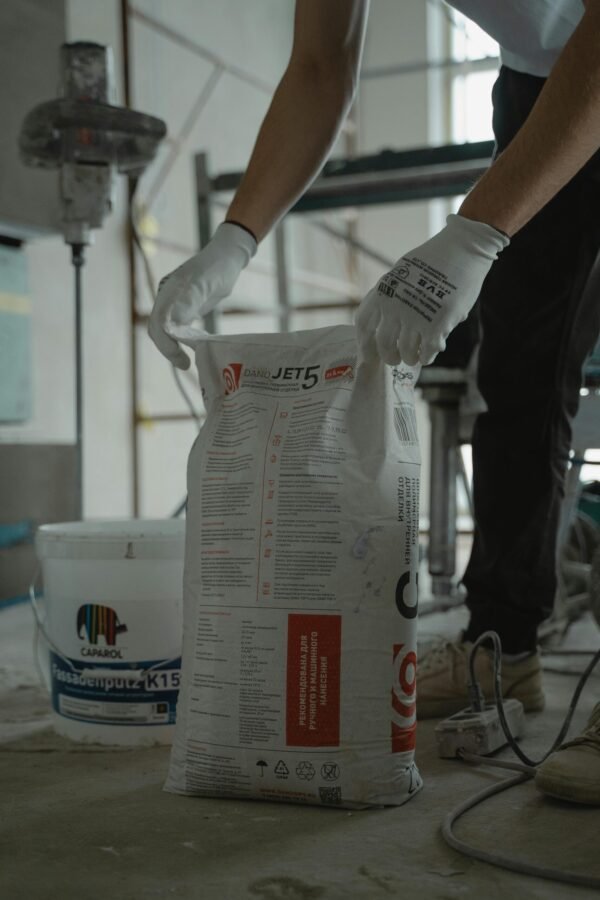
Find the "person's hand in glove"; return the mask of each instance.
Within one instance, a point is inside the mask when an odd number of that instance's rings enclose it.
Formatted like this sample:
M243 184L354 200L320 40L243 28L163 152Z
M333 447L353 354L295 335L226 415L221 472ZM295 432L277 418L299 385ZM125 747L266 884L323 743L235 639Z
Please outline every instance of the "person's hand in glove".
M355 317L358 342L364 356L369 359L377 355L387 364L429 365L445 347L446 340L451 331L466 318L477 299L484 280L497 256L510 242L507 235L486 224L453 214L448 216L446 227L425 243L403 256L366 296L361 303Z
M189 358L179 345L178 340L192 340L203 334L202 319L215 308L220 301L230 295L239 276L257 251L257 242L250 232L233 223L225 222L219 226L210 242L198 253L160 281L157 298L149 320L148 333L161 353L175 366L185 370L190 366Z

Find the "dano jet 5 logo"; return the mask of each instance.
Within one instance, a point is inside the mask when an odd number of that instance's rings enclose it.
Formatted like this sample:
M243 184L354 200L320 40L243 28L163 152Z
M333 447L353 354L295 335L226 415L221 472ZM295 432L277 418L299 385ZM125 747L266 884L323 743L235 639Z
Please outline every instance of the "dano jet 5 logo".
M275 370L267 368L245 367L240 363L230 363L223 370L223 376L225 384L225 396L230 395L240 389L242 379L259 384L264 381L279 382L300 382L301 389L307 390L318 384L320 365L306 366L282 366Z

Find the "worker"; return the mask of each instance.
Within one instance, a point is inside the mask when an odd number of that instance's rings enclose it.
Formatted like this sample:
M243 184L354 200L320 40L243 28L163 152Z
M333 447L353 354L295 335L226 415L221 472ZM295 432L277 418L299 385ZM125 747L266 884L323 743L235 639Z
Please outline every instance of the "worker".
M429 365L444 348L447 337L468 315L479 297L481 332L477 382L488 409L475 422L473 444L475 542L463 577L470 622L458 640L442 642L422 657L417 672L419 717L445 716L465 706L467 661L472 642L489 628L498 632L503 645L502 680L504 696L520 699L528 712L544 708L537 626L551 613L556 587L556 543L573 417L577 411L583 366L600 330L600 301L585 286L600 245L600 0L454 0L452 5L470 17L501 45L501 68L493 90L493 125L497 149L494 161L438 235L404 254L362 301L355 317L360 353L379 356L385 364ZM150 337L173 365L186 369L190 359L167 331L170 323L191 327L229 294L260 242L307 188L324 163L356 94L369 0L297 0L291 57L262 124L247 170L221 225L207 246L162 281L149 324ZM538 772L536 782L542 790L576 802L600 803L600 703L582 735L550 757ZM492 693L492 657L480 650L476 666L487 697Z

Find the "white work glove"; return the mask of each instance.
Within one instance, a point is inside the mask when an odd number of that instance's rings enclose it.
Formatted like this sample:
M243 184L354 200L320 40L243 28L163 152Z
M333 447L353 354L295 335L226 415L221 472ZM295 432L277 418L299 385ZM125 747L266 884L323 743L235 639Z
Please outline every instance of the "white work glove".
M233 223L222 223L208 244L198 253L160 281L157 299L149 319L148 333L160 352L175 366L186 370L190 364L188 356L178 344L178 340L191 341L205 333L202 324L202 319L215 308L220 301L229 296L241 272L257 251L257 243L250 233Z
M486 276L497 256L510 242L508 237L491 226L454 214L447 216L447 224L438 234L400 259L396 264L363 299L355 316L359 346L365 359L380 356L386 364L429 365L445 347L448 335L460 322L464 321L477 299Z

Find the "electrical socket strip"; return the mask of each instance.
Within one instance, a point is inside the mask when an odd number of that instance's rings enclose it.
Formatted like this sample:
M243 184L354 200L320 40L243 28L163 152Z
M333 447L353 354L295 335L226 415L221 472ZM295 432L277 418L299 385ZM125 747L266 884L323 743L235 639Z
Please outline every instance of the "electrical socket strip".
M467 708L440 722L435 729L438 746L438 755L442 758L456 758L459 750L483 756L493 753L508 743L501 725L497 709L495 704L487 704L483 710L479 712ZM517 739L524 732L524 711L522 703L514 698L503 701L504 712L511 734Z

